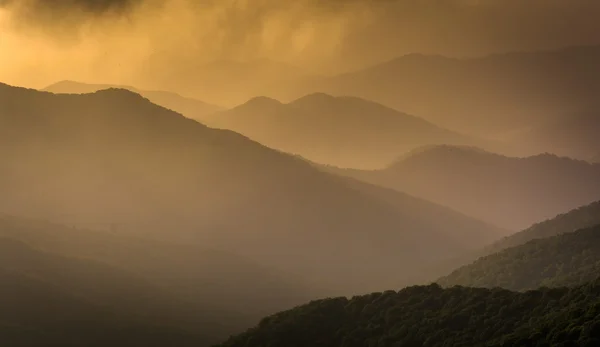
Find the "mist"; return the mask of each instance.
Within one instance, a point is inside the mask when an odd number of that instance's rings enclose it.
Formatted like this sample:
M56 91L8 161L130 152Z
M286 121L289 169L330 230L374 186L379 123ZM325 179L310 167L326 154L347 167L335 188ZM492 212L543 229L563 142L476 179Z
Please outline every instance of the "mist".
M26 86L42 87L61 79L81 80L86 82L131 84L143 87L171 86L180 92L194 92L192 84L202 83L205 64L217 61L254 62L258 60L272 60L299 68L303 73L332 74L352 70L413 52L454 56L473 56L505 51L547 49L570 45L598 43L597 33L600 28L594 14L600 10L600 5L593 1L469 1L463 0L427 1L402 0L394 1L275 1L271 0L223 1L156 0L124 1L62 1L49 3L41 0L4 1L0 11L1 49L0 73L4 81ZM275 76L262 76L267 81Z
M12 347L145 346L151 347L480 346L600 345L600 43L599 2L592 0L94 0L0 0L0 308L0 341Z

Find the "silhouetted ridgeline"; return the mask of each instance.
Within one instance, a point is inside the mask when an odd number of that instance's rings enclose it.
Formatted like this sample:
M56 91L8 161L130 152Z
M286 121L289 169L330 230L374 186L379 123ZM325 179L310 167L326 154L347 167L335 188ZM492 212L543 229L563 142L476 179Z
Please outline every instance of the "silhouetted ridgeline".
M316 92L286 104L264 97L255 98L233 109L216 114L208 121L207 125L233 130L269 146L286 152L298 154L310 160L343 167L362 168L378 168L387 166L395 160L399 154L424 145L435 144L460 144L483 145L483 141L468 137L439 127L415 116L408 115L376 103L354 97L336 97Z
M499 226L515 230L521 229L541 220L551 218L560 213L597 200L600 196L600 165L546 154L523 158L507 157L470 148L451 146L430 146L405 156L384 170L372 171L342 170L328 169L336 173L347 175L369 182L401 191L450 207L456 210Z
M600 69L596 63L600 58L600 45L592 46L572 47L550 51L518 52L491 55L479 58L457 59L431 55L411 54L368 68L302 85L295 84L279 92L293 98L317 91L329 93L333 95L352 95L368 99L424 118L447 128L473 134L503 136L558 119L568 120L576 114L589 110L598 110L597 96L600 91ZM545 151L556 152L562 148L569 151L561 154L587 159L586 153L591 149L580 146L560 147L564 142L552 140L533 144L536 149L545 144ZM597 137L572 137L572 145L594 139L596 152L600 146ZM531 149L522 148L519 150L531 153ZM585 151L579 152L582 147Z
M390 291L351 298L338 298L316 301L263 319L258 326L218 346L238 347L279 346L303 347L334 346L349 347L370 345L383 346L540 346L544 345L595 346L600 345L600 281L596 280L586 285L570 289L543 289L522 293L513 292L502 289L479 289L459 287L444 289L435 284L425 286L404 288L398 292Z
M211 247L238 255L307 283L311 288L324 295L371 291L395 285L405 276L415 271L413 264L444 259L487 244L505 232L442 207L399 193L387 191L383 198L377 187L323 173L305 162L265 147L231 131L214 130L154 104L130 91L111 89L83 95L54 94L0 85L0 103L3 126L0 130L0 151L4 159L0 165L4 178L1 182L0 209L7 213L81 225L98 222L124 225L120 233L133 232L172 242L185 242L190 246ZM391 270L397 275L390 279Z
M68 93L77 94L92 93L101 90L115 88L126 89L139 94L147 98L154 103L182 114L189 118L200 121L204 121L209 116L222 109L218 106L212 105L196 99L184 97L175 93L166 91L154 91L140 90L136 88L128 86L122 86L95 84L89 84L72 81L60 81L45 88L44 91L48 91L54 93Z
M526 229L497 241L488 247L486 247L486 251L490 254L507 248L524 244L531 240L551 237L566 233L569 233L581 229L589 228L600 224L600 200L590 204L576 208L568 212L559 214L553 218L534 224Z
M541 287L576 286L596 279L600 273L600 224L598 226L552 237L533 240L519 246L515 246L479 259L473 263L456 270L447 276L437 280L442 285L447 286L458 285L489 288L498 287L514 290L529 290Z

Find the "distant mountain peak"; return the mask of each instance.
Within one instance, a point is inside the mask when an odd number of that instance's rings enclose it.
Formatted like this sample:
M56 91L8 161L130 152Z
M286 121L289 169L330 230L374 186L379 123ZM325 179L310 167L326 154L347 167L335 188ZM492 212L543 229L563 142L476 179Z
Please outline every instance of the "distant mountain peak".
M236 109L244 108L247 109L261 109L271 107L277 107L283 105L279 100L265 96L259 96L253 98L249 100L245 103L236 107Z
M338 98L329 94L321 92L317 92L309 94L308 94L293 101L292 103L311 101L329 101L338 99Z
M140 94L125 88L111 87L106 89L102 89L92 93L91 94L111 96L113 96L134 99L142 100L146 100L149 102L146 98L141 95Z

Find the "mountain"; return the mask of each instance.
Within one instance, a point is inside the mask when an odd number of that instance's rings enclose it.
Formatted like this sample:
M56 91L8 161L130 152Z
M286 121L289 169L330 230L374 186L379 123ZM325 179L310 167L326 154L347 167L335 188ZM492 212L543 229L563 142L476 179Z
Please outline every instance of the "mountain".
M411 282L422 284L431 282L447 276L458 269L478 261L487 257L492 257L510 248L522 246L534 240L550 238L565 234L574 232L581 229L588 229L600 225L600 200L591 204L579 207L568 212L542 222L537 223L521 231L494 241L490 244L478 250L465 253L457 257L426 266L421 271L421 275L414 277Z
M176 93L165 91L154 91L140 90L134 87L126 86L120 86L101 84L89 84L72 81L60 81L45 88L44 91L55 93L82 94L87 93L92 93L101 90L115 88L126 89L141 95L148 99L154 103L182 114L188 117L199 121L203 121L209 116L216 112L220 111L221 107L209 104L196 99L184 97Z
M540 287L576 286L596 279L600 270L600 224L594 227L543 239L536 239L519 246L507 249L479 259L473 263L458 269L438 281L441 285L448 286L458 285L489 288L500 287L512 290L528 290Z
M49 220L76 226L97 224L110 225L119 232L226 251L287 274L325 295L373 290L415 271L413 264L441 259L483 246L490 237L500 237L503 231L445 208L396 192L386 190L385 198L380 197L379 188L324 173L304 161L265 147L231 131L215 130L156 105L131 91L112 89L81 95L55 94L0 85L0 115L3 126L0 130L0 153L4 159L0 164L0 210L8 214ZM388 270L397 273L392 280L388 274Z
M516 230L522 229L538 221L547 219L565 211L596 201L600 196L600 165L547 154L543 154L524 158L508 157L471 148L451 146L432 146L414 151L383 170L370 171L329 169L336 173L348 175L372 183L402 191L452 208L463 213L505 228Z
M212 101L220 105L231 107L238 105L258 95L272 96L280 90L289 86L313 84L323 79L322 77L286 63L267 59L257 59L248 61L224 60L218 60L205 64L194 61L176 68L175 73L171 70L162 77L156 76L154 82L170 90L183 91L187 94L200 96L204 99Z
M129 346L133 345L156 346L181 346L206 345L220 336L209 337L217 327L203 320L202 313L187 303L162 295L161 291L128 273L102 264L84 260L68 258L38 251L21 242L0 237L0 336L4 344L12 346ZM198 331L204 331L205 337Z
M220 333L214 329L215 336L218 332L223 336L247 327L261 317L290 306L296 305L317 295L300 281L284 275L268 267L257 265L248 259L225 252L200 246L192 246L156 240L119 232L76 228L48 222L0 215L0 237L21 241L43 251L71 258L90 260L123 270L136 276L152 286L159 287L170 297L182 299L203 309L204 314L220 324Z
M576 231L576 230L589 228L600 224L600 200L590 204L576 208L566 213L560 214L553 218L533 225L526 229L497 241L486 248L486 252L490 254L512 247L522 245L532 240L547 238Z
M552 117L564 118L593 106L598 106L597 96L600 91L600 69L596 63L600 57L600 46L580 46L551 51L516 52L472 58L458 59L432 55L410 54L364 69L301 85L294 85L274 96L284 101L311 92L319 91L335 95L350 95L364 98L419 116L447 128L471 134L501 136L547 121Z
M371 345L384 346L595 346L600 343L600 282L596 280L586 285L571 289L541 289L524 293L513 292L501 289L482 289L458 287L443 289L435 284L355 297L349 299L344 297L316 301L263 319L256 327L219 345L224 347L285 346L309 347L342 346L346 347Z
M311 94L286 104L264 97L255 98L240 106L220 113L211 118L210 126L232 130L245 135L263 144L286 152L298 154L313 161L344 167L363 168L379 168L389 165L399 154L423 145L436 144L476 144L476 140L436 126L422 119L402 113L379 104L355 97L334 97L324 93Z

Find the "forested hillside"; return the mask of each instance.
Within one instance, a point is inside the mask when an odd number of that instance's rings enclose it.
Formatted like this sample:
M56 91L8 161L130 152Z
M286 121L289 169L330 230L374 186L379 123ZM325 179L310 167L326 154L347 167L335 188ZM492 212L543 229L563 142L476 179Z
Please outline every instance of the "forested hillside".
M456 287L443 289L436 284L406 288L398 292L390 291L351 298L336 298L317 301L263 319L258 326L223 343L220 347L251 347L274 346L301 347L424 346L499 346L582 346L591 347L600 345L600 279L576 288L541 289L524 293L513 292L502 289L487 289Z
M92 347L111 346L204 346L219 339L223 333L218 325L211 321L202 309L190 303L168 296L159 288L128 272L99 263L60 256L38 251L21 242L0 237L0 340L3 346L18 347L41 346L63 347L88 346Z
M527 290L542 287L575 286L595 279L600 273L600 225L594 227L543 239L536 239L519 246L512 247L479 259L473 263L456 270L447 276L442 278L438 282L445 286L458 285L489 288L498 287L514 290Z
M511 247L523 244L531 240L550 237L565 233L573 232L580 229L587 228L600 224L600 200L587 205L582 206L567 212L560 214L553 218L537 223L526 229L497 241L490 246L486 248L486 253L489 254Z

